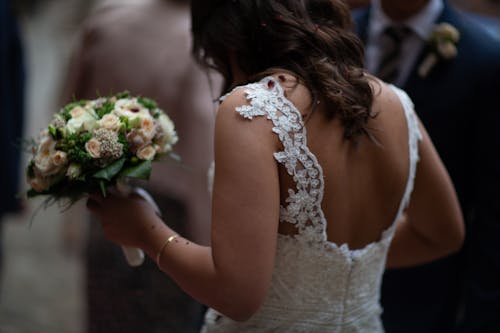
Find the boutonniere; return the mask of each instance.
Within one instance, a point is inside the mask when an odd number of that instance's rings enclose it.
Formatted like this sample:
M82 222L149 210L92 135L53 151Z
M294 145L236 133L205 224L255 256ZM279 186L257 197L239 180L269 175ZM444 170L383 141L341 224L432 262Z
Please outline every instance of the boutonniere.
M420 77L425 78L436 64L441 60L449 61L457 56L457 48L456 46L460 38L460 33L455 27L448 23L441 23L436 25L430 36L428 43L428 48L430 51L418 68L418 73Z

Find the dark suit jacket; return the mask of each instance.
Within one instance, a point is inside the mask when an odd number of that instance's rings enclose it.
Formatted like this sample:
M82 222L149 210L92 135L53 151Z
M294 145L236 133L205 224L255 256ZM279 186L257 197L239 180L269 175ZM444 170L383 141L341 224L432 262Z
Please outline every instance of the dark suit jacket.
M434 67L426 78L419 77L416 70L428 51L422 53L409 78L403 87L414 101L417 113L426 127L454 183L466 221L466 243L461 253L417 268L388 271L384 277L382 293L383 319L387 332L452 332L456 318L467 332L500 332L500 78L500 43L464 14L458 12L445 3L445 7L437 22L449 22L461 32L457 57L449 61L443 61ZM365 8L354 13L358 35L365 40L370 8ZM465 304L465 309L457 310Z
M19 175L21 167L20 162L23 116L23 110L24 98L23 93L24 77L22 52L18 27L15 19L13 15L10 1L6 0L0 0L0 101L1 105L0 110L1 119L0 124L0 150L1 154L0 171L0 218L5 213L14 211L19 208L19 201L15 198L18 191Z

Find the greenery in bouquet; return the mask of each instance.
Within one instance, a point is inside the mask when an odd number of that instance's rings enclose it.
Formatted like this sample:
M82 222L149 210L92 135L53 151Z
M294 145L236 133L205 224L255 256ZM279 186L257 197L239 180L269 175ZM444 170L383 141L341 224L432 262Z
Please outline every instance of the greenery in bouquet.
M68 198L70 205L88 193L99 190L106 196L106 187L116 185L117 180L131 178L148 179L151 171L151 162L172 154L172 147L178 141L173 122L151 99L131 96L126 92L110 97L77 101L67 105L58 113L54 115L52 122L41 132L37 141L33 143L32 150L33 156L27 167L27 180L31 188L27 193L28 197L43 195L49 195L48 203L54 203Z

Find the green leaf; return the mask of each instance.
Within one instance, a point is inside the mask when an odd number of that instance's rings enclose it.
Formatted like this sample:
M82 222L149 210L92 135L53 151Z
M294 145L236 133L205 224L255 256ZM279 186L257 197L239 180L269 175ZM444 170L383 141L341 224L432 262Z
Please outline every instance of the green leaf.
M152 167L151 165L151 161L147 160L146 160L134 166L127 168L124 169L120 174L121 177L125 177L143 179L149 179L151 172Z
M128 118L124 116L120 116L119 118L122 125L123 124L125 127L125 132L128 128L129 126L128 122L129 124L129 120Z
M48 130L54 140L57 140L57 130L53 125L49 125L48 128Z
M70 111L74 108L78 106L83 106L88 102L85 100L80 100L72 103L67 104L64 108L65 109L63 110Z
M116 95L117 100L118 99L130 98L130 93L128 91L124 91L119 93Z
M141 118L139 117L135 117L137 118L129 118L127 124L127 130L129 130L140 127L141 122Z
M118 142L122 144L123 146L123 151L124 155L127 155L129 151L129 147L130 145L126 137L125 133L119 133L118 138Z
M114 107L115 104L109 101L105 101L102 106L101 108L96 109L96 112L100 120L104 115L111 113L113 111Z
M105 196L106 198L107 193L106 192L106 188L105 181L101 179L99 182L99 184L100 190L104 198Z
M93 175L94 178L107 180L109 181L121 171L125 162L125 158L121 158L104 168L100 170Z
M141 104L149 110L151 110L151 111L157 108L157 106L156 102L151 99L143 97L139 97L138 100L139 103Z

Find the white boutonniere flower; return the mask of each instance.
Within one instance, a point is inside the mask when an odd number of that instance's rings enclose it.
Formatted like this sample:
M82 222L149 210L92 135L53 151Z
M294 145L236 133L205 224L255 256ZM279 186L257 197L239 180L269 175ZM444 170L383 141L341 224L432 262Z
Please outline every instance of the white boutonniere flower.
M425 58L418 68L418 73L420 77L425 78L436 64L441 60L450 60L456 57L457 53L457 48L456 46L460 38L460 33L455 27L448 23L439 23L433 30L428 41L430 52Z

